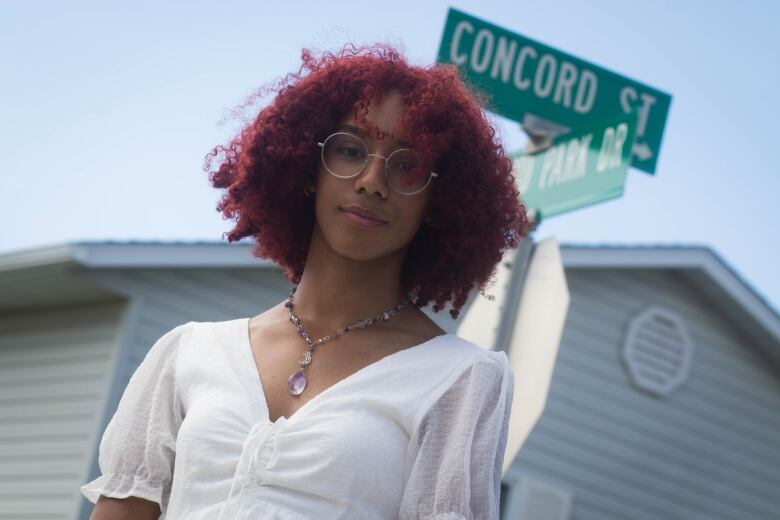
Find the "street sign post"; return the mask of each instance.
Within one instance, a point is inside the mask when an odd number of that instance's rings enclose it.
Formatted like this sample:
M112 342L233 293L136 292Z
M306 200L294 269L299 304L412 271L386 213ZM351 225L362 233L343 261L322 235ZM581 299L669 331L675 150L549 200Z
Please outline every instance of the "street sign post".
M671 99L670 95L538 42L469 15L450 8L438 54L438 62L456 64L465 80L491 97L488 108L499 114L522 123L534 118L549 121L555 126L576 130L605 118L637 110L636 140L632 152L631 166L652 174L655 170Z
M528 208L535 210L544 218L614 198L622 195L626 176L630 161L630 152L635 139L638 115L636 110L554 138L550 147L538 153L518 154L514 157L514 170L521 197Z

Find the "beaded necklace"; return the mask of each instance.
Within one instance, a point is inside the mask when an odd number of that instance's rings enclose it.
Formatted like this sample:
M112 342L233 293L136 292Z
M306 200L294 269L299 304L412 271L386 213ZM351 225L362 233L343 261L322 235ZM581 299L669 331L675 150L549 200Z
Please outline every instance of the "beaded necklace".
M288 310L289 320L296 328L300 336L308 343L309 347L299 364L299 369L288 378L288 390L293 395L300 395L306 386L307 380L303 373L305 367L311 363L313 349L317 346L331 340L336 339L347 332L357 329L362 329L375 323L390 320L406 307L411 301L413 295L410 294L398 305L371 318L360 320L339 329L327 336L313 340L303 326L294 311L293 298L298 286L294 286L285 302L285 306Z

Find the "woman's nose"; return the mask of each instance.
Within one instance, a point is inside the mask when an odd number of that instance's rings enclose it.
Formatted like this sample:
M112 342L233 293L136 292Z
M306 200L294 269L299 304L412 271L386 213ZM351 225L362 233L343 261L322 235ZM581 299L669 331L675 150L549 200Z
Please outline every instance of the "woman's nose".
M356 177L355 184L355 188L358 192L363 190L372 195L377 192L381 198L386 198L388 193L388 186L387 186L384 172L385 166L385 159L381 155L375 154L371 154L368 158L368 163L360 174Z

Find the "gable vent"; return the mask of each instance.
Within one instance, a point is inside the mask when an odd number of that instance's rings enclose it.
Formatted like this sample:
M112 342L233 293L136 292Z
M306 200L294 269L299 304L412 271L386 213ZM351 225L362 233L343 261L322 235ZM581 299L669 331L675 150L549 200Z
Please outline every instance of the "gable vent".
M622 356L626 368L633 382L640 388L656 395L666 395L682 384L687 379L693 351L693 346L683 319L671 311L656 305L652 305L638 314L629 324L623 345Z

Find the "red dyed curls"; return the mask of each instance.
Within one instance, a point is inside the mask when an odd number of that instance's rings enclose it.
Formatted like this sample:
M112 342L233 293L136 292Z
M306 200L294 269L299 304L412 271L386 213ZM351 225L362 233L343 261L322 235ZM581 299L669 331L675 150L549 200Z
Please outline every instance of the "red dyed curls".
M416 290L415 306L422 307L432 302L435 313L451 302L450 314L456 319L471 290L483 292L506 248L515 248L531 227L511 173L511 164L481 108L481 99L462 82L455 66L438 64L427 67L410 66L397 50L383 43L364 47L347 46L338 53L324 53L318 58L304 48L300 70L250 97L243 106L251 105L263 93L276 92L275 98L225 146L217 146L206 156L204 167L214 188L226 189L216 209L237 223L227 235L229 243L250 236L255 237L254 256L271 259L285 268L285 278L298 284L303 271L314 219L314 199L304 196L304 187L314 184L320 150L313 144L330 134L344 116L357 108L358 113L390 89L398 89L404 96L407 109L400 123L405 127L407 136L440 175L434 188L427 218L410 245L402 273L403 290Z

